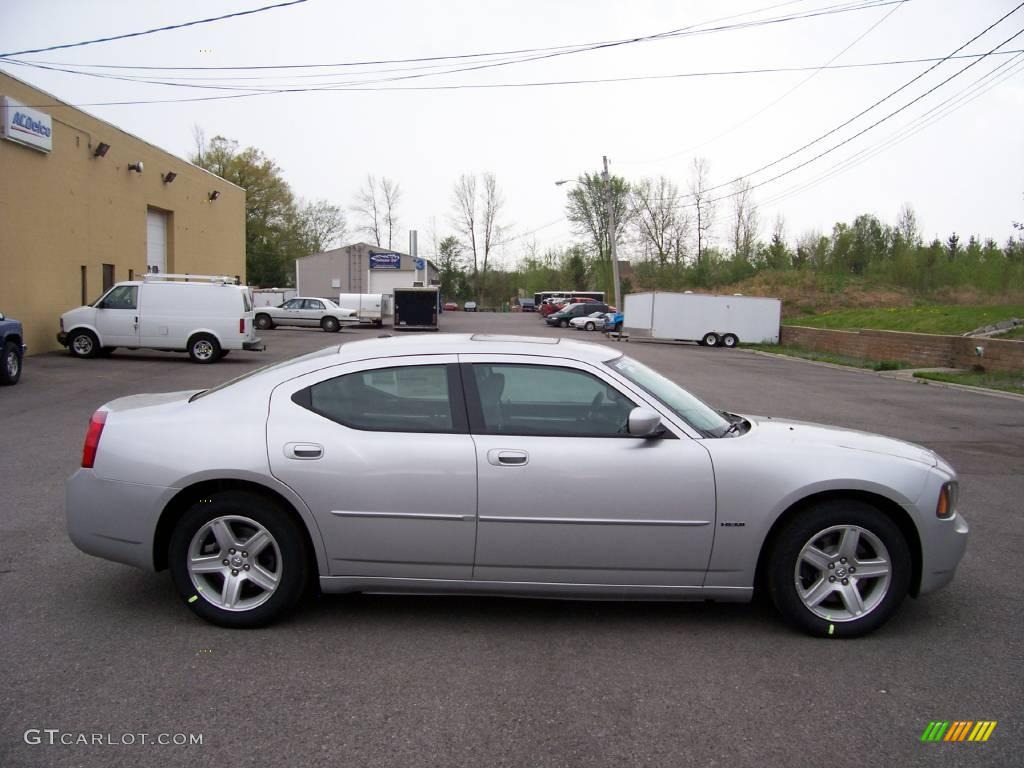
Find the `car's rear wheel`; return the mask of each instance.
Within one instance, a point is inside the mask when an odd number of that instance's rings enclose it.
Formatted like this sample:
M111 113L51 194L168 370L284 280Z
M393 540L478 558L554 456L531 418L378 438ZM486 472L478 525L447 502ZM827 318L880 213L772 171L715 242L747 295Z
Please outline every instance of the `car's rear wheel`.
M20 378L22 367L22 355L20 347L14 342L8 341L3 344L3 355L2 366L0 366L0 384L5 385L13 385L17 383Z
M255 324L258 329L263 330L273 329L274 324L270 316L264 313L255 315Z
M708 332L702 337L701 342L704 346L713 347L717 346L720 340L718 334L712 332Z
M737 346L739 341L738 337L734 334L728 333L722 337L721 342L724 347L729 348L733 348Z
M100 346L96 337L91 331L81 329L73 331L68 338L67 343L69 352L74 356L80 358L95 358L99 353Z
M560 327L565 328L569 327L569 320L567 319L561 319L559 323Z
M777 537L769 556L767 576L769 591L778 610L790 622L812 635L850 638L864 635L883 625L898 608L908 592L912 563L909 547L897 525L879 509L857 500L834 500L813 505L786 524Z
M595 324L592 322L587 322L585 325L585 330L590 331L594 331L595 329Z
M215 362L221 358L221 349L219 343L216 338L209 334L195 334L188 342L188 352L193 362L204 364L209 364Z
M226 491L197 501L185 512L172 533L168 555L172 578L180 595L197 615L217 625L234 628L258 627L277 620L295 606L307 585L309 577L309 560L300 528L284 510L263 496L241 491Z
M322 319L320 324L323 331L332 333L340 331L340 323L336 318L328 316L323 318Z

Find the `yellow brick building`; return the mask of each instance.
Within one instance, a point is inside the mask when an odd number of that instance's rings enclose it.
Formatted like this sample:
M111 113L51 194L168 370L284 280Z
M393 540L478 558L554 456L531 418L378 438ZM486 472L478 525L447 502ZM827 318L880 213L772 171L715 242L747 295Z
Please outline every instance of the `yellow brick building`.
M59 100L0 71L0 275L0 312L23 322L29 354L59 349L56 339L61 313L94 300L114 282L141 277L147 270L174 273L232 275L245 279L245 190L221 178Z

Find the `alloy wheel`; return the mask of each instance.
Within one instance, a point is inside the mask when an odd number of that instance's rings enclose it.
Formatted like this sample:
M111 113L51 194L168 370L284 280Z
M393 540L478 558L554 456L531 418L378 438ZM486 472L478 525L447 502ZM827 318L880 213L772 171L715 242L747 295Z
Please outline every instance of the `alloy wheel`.
M188 551L187 567L190 580L198 593L208 602L218 608L230 611L249 611L261 605L271 598L281 581L283 563L280 549L276 540L264 526L250 518L232 515L214 518L201 527L192 538Z
M892 562L888 551L880 538L868 529L855 525L836 525L815 533L801 549L796 561L794 576L797 595L807 609L817 616L831 622L853 621L870 613L878 607L886 596L891 582Z

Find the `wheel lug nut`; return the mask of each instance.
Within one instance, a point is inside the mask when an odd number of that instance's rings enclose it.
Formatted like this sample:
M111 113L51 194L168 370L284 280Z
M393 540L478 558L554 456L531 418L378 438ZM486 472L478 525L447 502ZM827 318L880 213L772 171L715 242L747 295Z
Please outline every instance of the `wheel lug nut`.
M246 571L250 570L250 566L247 564L246 563L243 567Z
M238 574L238 570L236 569L232 569L232 572L231 572L233 576L237 576Z
M229 560L225 559L221 562L223 562L223 565L228 566L229 564Z
M850 566L849 571L851 574L856 572L856 571L855 567L851 567Z
M844 557L840 559L840 562L844 564L847 562L847 559Z
M835 582L836 580L837 579L833 576L830 576L829 578L829 582Z
M243 557L247 558L248 556L248 555L247 551L243 551L242 554Z
M830 569L834 569L835 565L835 564L831 562L828 564L828 568Z
M234 548L230 548L232 549L229 549L229 554L233 554L232 555L236 553L236 551Z
M843 586L844 585L848 585L849 584L849 580L845 578L842 581Z

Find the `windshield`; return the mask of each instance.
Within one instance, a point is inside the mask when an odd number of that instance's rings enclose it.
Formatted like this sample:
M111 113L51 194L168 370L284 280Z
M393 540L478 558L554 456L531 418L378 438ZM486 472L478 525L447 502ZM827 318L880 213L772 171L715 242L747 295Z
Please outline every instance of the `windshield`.
M243 374L220 384L212 388L204 390L195 394L189 398L189 403L229 387L259 374L278 368L288 366L301 361L337 354L340 347L336 345L283 361L266 365Z
M730 422L702 401L659 373L637 361L626 356L622 356L605 364L656 398L692 426L707 436L719 437L725 434L730 426Z

